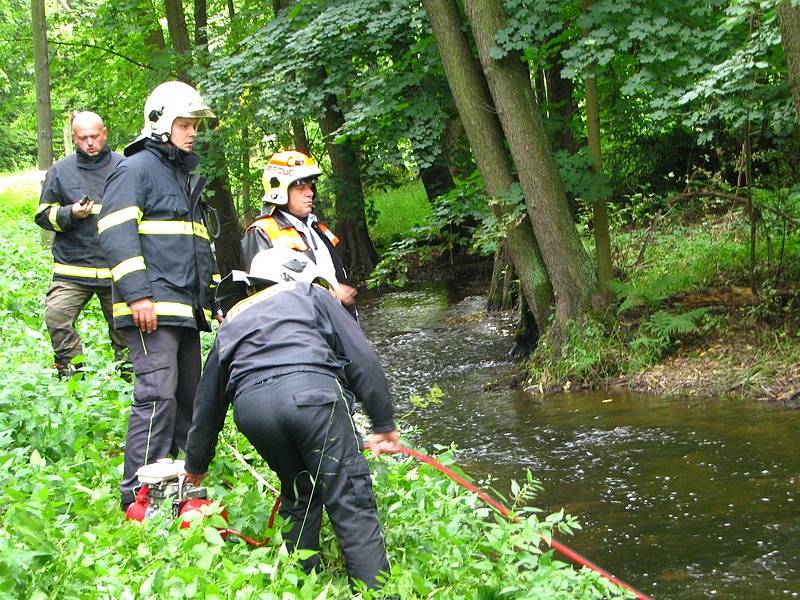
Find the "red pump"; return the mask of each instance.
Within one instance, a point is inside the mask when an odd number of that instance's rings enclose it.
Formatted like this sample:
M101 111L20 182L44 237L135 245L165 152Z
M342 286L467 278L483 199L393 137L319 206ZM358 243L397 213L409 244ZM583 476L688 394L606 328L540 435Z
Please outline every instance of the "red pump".
M182 517L180 528L187 528L190 523L185 517L193 512L201 511L203 506L210 505L205 488L186 483L183 478L183 461L173 461L169 459L160 459L159 461L144 466L137 470L137 476L141 485L138 490L134 502L128 506L125 515L126 519L141 521L164 509L168 509L174 518ZM220 514L227 524L228 514L223 510Z

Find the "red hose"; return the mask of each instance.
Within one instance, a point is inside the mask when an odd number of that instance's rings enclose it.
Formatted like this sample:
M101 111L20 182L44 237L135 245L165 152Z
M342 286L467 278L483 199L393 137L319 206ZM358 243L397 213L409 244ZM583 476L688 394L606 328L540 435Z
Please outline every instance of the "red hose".
M269 543L271 538L268 537L261 541L254 540L238 531L228 528L218 530L223 538L224 538L230 535L240 538L248 544L255 547L261 547ZM274 524L274 520L281 503L281 498L278 496L273 506L268 523L268 528L272 528Z
M511 519L509 511L505 506L471 483L444 465L429 456L412 449L400 446L399 452L414 458L435 468L494 508L505 517ZM541 535L542 540L577 564L588 568L596 572L614 584L632 593L640 600L651 600L651 598L619 579L570 548L552 538L548 541ZM260 541L255 540L233 529L221 529L220 534L224 537L231 535L236 536L252 546L261 547L269 543L270 537ZM281 500L279 496L273 506L267 527L272 528ZM514 517L513 522L519 521L518 517Z
M511 518L508 509L483 491L431 457L409 448L401 447L399 452L405 454L432 466L466 489L472 492L507 518ZM540 536L545 542L577 564L584 566L596 572L618 586L634 594L641 600L651 600L649 596L641 592L619 579L573 550L551 538L548 542L544 537ZM519 521L515 516L514 521Z

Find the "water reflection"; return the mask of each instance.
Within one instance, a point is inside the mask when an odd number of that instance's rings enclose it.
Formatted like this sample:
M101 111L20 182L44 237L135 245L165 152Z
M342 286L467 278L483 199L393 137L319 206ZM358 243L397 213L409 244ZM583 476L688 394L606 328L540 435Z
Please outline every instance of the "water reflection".
M400 413L408 411L408 394L423 394L435 383L445 391L446 402L414 413L408 421L420 430L420 445L456 443L462 450L458 462L476 479L494 478L493 486L501 493L508 493L510 479L523 480L527 468L546 486L537 501L547 511L563 507L578 516L585 529L565 542L620 577L659 599L800 597L800 454L797 441L800 428L800 412L740 401L666 400L619 393L577 393L543 398L493 383L507 380L514 367L505 356L511 344L512 319L483 313L485 298L471 290L436 285L410 291L361 298L362 326L378 349L389 376Z

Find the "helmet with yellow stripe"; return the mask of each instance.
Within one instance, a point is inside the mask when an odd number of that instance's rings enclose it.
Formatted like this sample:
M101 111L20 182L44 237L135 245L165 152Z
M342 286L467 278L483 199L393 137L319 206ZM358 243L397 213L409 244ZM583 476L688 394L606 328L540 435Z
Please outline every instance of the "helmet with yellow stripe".
M277 205L286 205L288 201L288 191L291 186L301 183L308 183L313 186L322 172L314 159L301 152L294 150L277 152L271 157L264 170L263 177L263 182L265 193L262 200L266 203Z

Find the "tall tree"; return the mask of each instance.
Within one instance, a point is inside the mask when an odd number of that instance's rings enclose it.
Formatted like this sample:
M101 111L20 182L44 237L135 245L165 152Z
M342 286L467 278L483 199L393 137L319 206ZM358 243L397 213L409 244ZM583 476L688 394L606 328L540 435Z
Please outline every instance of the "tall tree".
M792 91L797 116L800 120L800 6L790 0L781 0L778 6L778 11L783 47L789 75L789 81Z
M607 198L602 194L598 194L593 203L593 232L595 243L597 275L599 291L605 299L609 299L610 289L608 285L612 274L612 265L607 204ZM602 161L599 94L593 63L587 71L584 82L585 88L587 134L589 149L593 160L592 167L596 174L601 174L603 169ZM592 0L583 0L583 9L587 10Z
M499 61L493 56L495 33L506 27L506 16L501 0L464 0L464 8L473 33L483 71L486 77L503 130L516 166L531 222L555 295L557 321L563 325L569 320L580 316L587 306L596 283L596 278L569 211L563 184L545 132L538 106L533 94L527 69L517 53L508 53Z
M460 13L454 0L423 0L456 106L485 184L487 193L491 198L500 199L510 195L514 181L511 162L504 144L502 129L492 106L480 68L472 55L468 41L463 31ZM540 331L544 331L552 313L553 295L549 279L529 220L525 215L508 230L509 250L525 296L533 313ZM493 208L501 219L505 216L502 203L494 203Z
M215 244L215 250L221 274L225 274L231 270L241 268L242 261L240 243L242 232L230 189L223 148L219 147L212 151L214 141L212 135L208 154L216 160L210 172L209 187L213 194L209 202L215 210L219 221L219 236ZM191 62L191 46L182 3L178 0L165 0L165 5L169 30L174 50L179 54L178 72L180 77L190 85L194 84L188 73ZM200 15L202 23L207 23L207 16ZM217 122L211 122L210 129L216 128Z
M178 61L176 68L178 79L191 84L191 79L188 71L192 61L191 54L191 46L183 5L181 0L164 0L167 23L172 46L178 57Z
M51 96L46 17L44 0L31 0L31 19L34 51L37 125L37 151L38 166L39 170L47 170L53 163L53 139L51 105Z
M337 230L344 240L343 261L350 276L357 280L364 278L369 274L377 263L377 253L368 231L365 214L364 195L361 182L359 161L351 139L334 140L344 122L344 118L338 106L336 97L329 93L324 102L324 116L319 120L320 128L324 136L326 148L331 161L332 176L336 199L336 218Z

